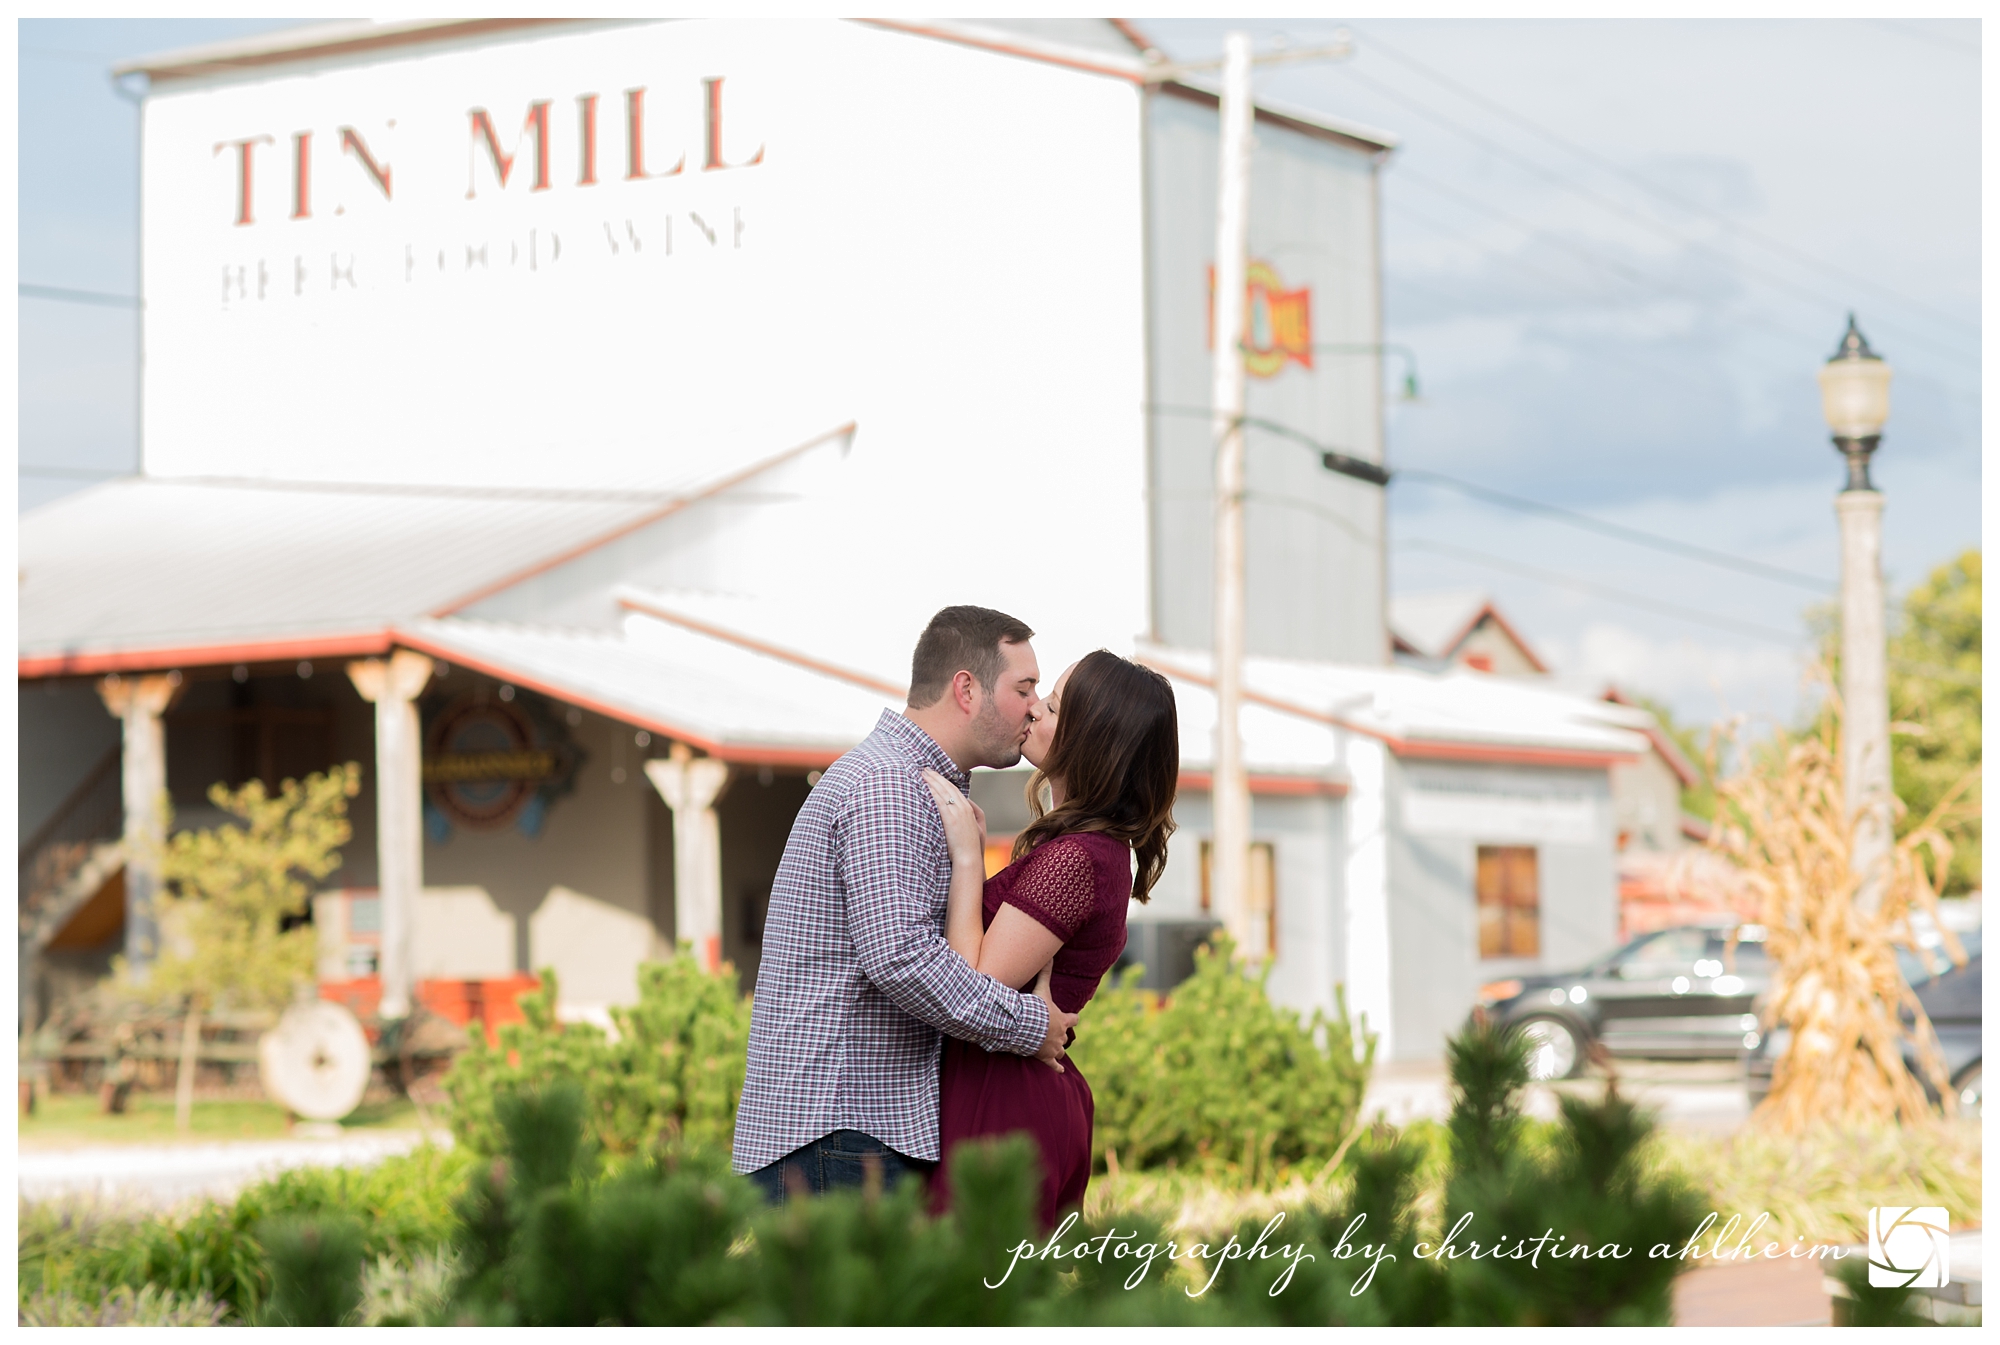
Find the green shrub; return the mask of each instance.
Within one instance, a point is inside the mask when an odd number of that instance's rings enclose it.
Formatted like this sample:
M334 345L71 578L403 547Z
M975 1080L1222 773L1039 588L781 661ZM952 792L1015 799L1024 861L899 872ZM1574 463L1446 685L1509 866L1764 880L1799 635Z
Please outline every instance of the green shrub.
M21 1204L17 1254L22 1305L37 1295L94 1303L109 1302L119 1287L137 1291L148 1287L189 1302L205 1297L223 1306L233 1320L249 1320L261 1308L270 1283L269 1257L255 1230L260 1222L273 1217L350 1214L362 1220L364 1252L405 1264L449 1241L457 1232L452 1203L474 1158L425 1146L364 1169L307 1167L291 1170L245 1189L232 1202L205 1201L180 1213L151 1216L75 1202Z
M497 1095L526 1087L573 1083L582 1090L589 1138L607 1155L621 1160L665 1139L685 1141L699 1148L728 1148L745 1069L750 1017L750 1001L737 992L733 974L708 975L685 953L669 961L639 967L640 1003L611 1010L619 1040L613 1041L595 1025L559 1023L555 1014L557 987L553 971L543 971L541 988L519 1000L526 1022L501 1027L497 1045L478 1041L456 1061L444 1084L453 1102L452 1130L459 1143L484 1156L499 1152L505 1141L494 1103Z
M20 1306L19 1325L38 1327L79 1326L123 1327L128 1326L211 1326L223 1324L226 1313L224 1306L203 1294L184 1298L150 1284L136 1291L121 1285L103 1296L86 1299L71 1293L35 1294Z
M1701 1204L1685 1182L1645 1166L1650 1121L1608 1088L1600 1101L1565 1098L1555 1123L1532 1125L1519 1116L1526 1057L1519 1040L1498 1029L1470 1028L1453 1045L1455 1100L1450 1126L1410 1134L1379 1125L1346 1152L1344 1198L1310 1201L1278 1220L1242 1220L1223 1238L1181 1235L1171 1251L1156 1222L1126 1214L1075 1222L1057 1233L1064 1259L1043 1260L1048 1235L1035 1229L1036 1151L1025 1137L960 1147L951 1157L956 1208L942 1219L928 1216L923 1184L845 1191L769 1209L748 1182L722 1168L720 1151L683 1144L651 1146L608 1168L584 1124L596 1119L579 1084L503 1090L492 1099L497 1151L475 1167L461 1196L453 1256L463 1269L449 1304L427 1320L466 1325L1597 1325L1667 1323L1672 1279L1691 1263L1649 1251L1691 1237ZM1623 1257L1494 1259L1492 1255L1542 1238L1595 1249L1620 1243ZM1439 1244L1444 1220L1462 1252L1476 1239L1488 1255L1416 1256L1416 1243ZM363 1295L358 1258L336 1287L341 1303ZM1422 1190L1444 1163L1442 1209L1427 1204ZM283 1300L298 1257L272 1263ZM1104 1254L1110 1236L1135 1255Z
M1196 953L1196 973L1165 999L1136 987L1137 969L1101 989L1084 1014L1071 1055L1090 1082L1095 1096L1094 1157L1099 1165L1138 1168L1167 1165L1231 1171L1250 1183L1272 1180L1293 1164L1324 1165L1338 1150L1356 1124L1373 1061L1375 1037L1364 1033L1358 1048L1343 996L1332 1018L1315 1010L1309 1019L1270 1003L1262 976L1249 976L1236 964L1225 937Z
M357 1323L361 1306L364 1231L360 1222L348 1213L325 1213L315 1217L293 1215L264 1220L257 1226L257 1236L269 1260L273 1289L268 1301L257 1314L258 1323L267 1326L343 1326Z

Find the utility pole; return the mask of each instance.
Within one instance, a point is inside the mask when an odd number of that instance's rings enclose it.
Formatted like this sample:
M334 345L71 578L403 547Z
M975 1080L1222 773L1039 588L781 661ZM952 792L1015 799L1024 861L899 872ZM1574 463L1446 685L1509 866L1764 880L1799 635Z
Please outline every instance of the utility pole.
M1220 159L1213 299L1212 427L1216 446L1215 482L1213 630L1217 719L1211 799L1213 821L1209 871L1211 904L1242 957L1260 963L1270 950L1270 910L1252 908L1249 890L1251 807L1240 729L1245 641L1244 527L1246 374L1242 346L1246 318L1250 187L1254 113L1251 85L1252 64L1347 58L1354 51L1351 36L1342 28L1330 44L1296 49L1281 48L1253 60L1250 34L1236 30L1225 37L1220 98ZM1145 76L1148 82L1170 81L1217 64L1156 62Z
M1212 416L1216 444L1213 629L1217 718L1211 800L1213 817L1210 871L1212 906L1243 957L1260 962L1268 946L1268 914L1254 920L1247 898L1251 808L1239 723L1245 631L1244 542L1243 538L1246 377L1241 344L1245 320L1248 249L1248 214L1253 121L1250 36L1240 31L1227 34L1220 101L1220 162L1213 304Z

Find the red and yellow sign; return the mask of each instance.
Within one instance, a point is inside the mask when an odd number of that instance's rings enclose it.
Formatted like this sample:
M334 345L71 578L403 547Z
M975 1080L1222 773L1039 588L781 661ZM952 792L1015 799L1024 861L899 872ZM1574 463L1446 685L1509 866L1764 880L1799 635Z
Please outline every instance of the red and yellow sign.
M1307 369L1312 369L1311 288L1285 289L1275 270L1268 263L1252 261L1247 268L1245 319L1242 339L1247 373L1265 379L1279 374L1288 363L1295 362ZM1214 349L1214 269L1208 271L1209 289L1208 345Z

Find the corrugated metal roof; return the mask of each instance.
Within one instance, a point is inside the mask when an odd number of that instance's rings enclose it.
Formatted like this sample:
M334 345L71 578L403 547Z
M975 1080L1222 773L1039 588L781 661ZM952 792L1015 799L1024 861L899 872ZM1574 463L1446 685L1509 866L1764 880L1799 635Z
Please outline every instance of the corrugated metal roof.
M93 488L27 513L21 520L17 646L21 669L32 674L236 660L276 646L301 646L284 658L360 652L394 622L448 613L571 560L826 445L846 442L857 428L851 422L774 454L721 470L721 456L705 465L708 476L630 490L564 490L135 476ZM313 641L346 641L350 648L305 652Z
M900 709L900 700L780 658L655 620L633 616L622 633L588 632L449 618L402 623L396 630L399 642L697 746L724 758L826 764L869 733L884 707Z
M183 648L371 630L429 613L497 578L661 509L664 499L175 479L139 477L106 483L30 512L20 519L17 647L22 659L135 648Z
M1591 757L1640 755L1651 748L1645 736L1608 722L1605 705L1522 681L1461 672L1440 675L1409 669L1350 666L1253 657L1245 662L1245 687L1269 709L1296 708L1308 722L1330 722L1388 741L1401 750L1451 746L1535 751ZM1139 651L1149 662L1181 680L1205 685L1213 662L1208 652L1147 646ZM1246 754L1250 718L1245 705Z

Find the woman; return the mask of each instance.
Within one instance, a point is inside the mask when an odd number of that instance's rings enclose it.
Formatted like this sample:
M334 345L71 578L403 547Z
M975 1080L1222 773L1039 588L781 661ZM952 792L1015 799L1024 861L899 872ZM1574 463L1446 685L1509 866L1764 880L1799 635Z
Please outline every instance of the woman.
M1067 1012L1080 1012L1124 949L1128 898L1144 902L1164 867L1179 769L1177 720L1172 687L1162 675L1100 649L1069 667L1035 709L1022 753L1037 769L1027 788L1033 822L1014 840L1012 864L984 879L984 818L953 786L935 772L925 772L943 818L953 864L946 930L948 944L973 967L1012 987L1035 987ZM1052 1067L1029 1057L989 1053L961 1040L946 1038L941 1068L940 1143L946 1161L936 1169L935 1196L940 1208L950 1200L944 1174L954 1145L966 1139L1028 1130L1040 1148L1043 1172L1040 1212L1045 1227L1054 1228L1060 1211L1080 1205L1091 1168L1093 1100L1089 1084L1067 1057Z

